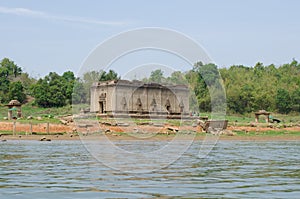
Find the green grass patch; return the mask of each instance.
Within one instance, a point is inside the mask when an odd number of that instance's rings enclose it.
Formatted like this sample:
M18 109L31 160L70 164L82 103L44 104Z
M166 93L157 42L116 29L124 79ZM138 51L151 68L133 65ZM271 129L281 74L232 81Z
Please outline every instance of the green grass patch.
M72 106L68 106L53 108L43 108L35 106L29 103L22 106L22 112L23 118L28 118L26 117L31 116L35 118L38 117L42 117L43 119L49 117L47 118L52 118L65 115L72 114ZM3 120L4 117L7 117L8 108L5 106L0 106L0 120ZM13 116L16 116L16 112L17 111L13 112Z
M281 130L283 131L270 131L258 132L252 131L248 132L242 131L233 131L239 136L287 136L289 135L300 136L300 132L294 131L287 131Z
M31 134L32 133L21 131L19 131L14 134L16 135L63 135L67 133L65 132L49 132L49 134L45 132L34 132ZM11 131L0 131L0 134L5 135L13 135L13 132Z

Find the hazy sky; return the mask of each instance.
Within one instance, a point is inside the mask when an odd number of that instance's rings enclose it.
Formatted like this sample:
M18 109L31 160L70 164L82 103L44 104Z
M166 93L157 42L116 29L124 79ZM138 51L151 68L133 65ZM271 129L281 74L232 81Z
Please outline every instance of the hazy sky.
M77 72L85 58L97 45L113 35L136 28L149 27L162 27L176 30L192 38L200 44L220 67L225 67L235 64L241 64L252 66L257 62L262 62L266 65L273 63L277 65L289 62L294 58L300 62L300 1L294 0L235 0L179 1L171 0L133 1L129 0L121 1L85 1L81 0L75 1L69 0L51 1L23 0L0 1L0 58L8 57L13 60L27 72L36 77L43 76L52 71L60 73L69 70Z

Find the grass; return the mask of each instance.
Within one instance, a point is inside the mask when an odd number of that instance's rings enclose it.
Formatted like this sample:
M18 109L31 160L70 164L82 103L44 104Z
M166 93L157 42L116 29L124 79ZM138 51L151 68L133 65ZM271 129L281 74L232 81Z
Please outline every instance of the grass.
M43 132L34 132L31 134L28 132L21 131L17 131L16 134L17 135L63 135L67 133L65 132L54 132L56 133L50 132L49 133ZM0 131L0 134L5 135L13 135L13 132L11 131Z
M22 114L23 118L19 119L18 118L18 122L25 123L31 122L35 124L36 123L43 123L47 122L52 123L60 123L58 117L67 115L71 115L75 112L77 113L79 112L81 108L85 108L88 106L86 105L73 105L75 106L68 105L63 107L51 108L46 108L38 107L31 103L28 103L22 106ZM8 108L6 106L2 105L1 107L0 105L0 121L5 121L4 117L7 117ZM28 119L26 118L30 116L34 117L32 118L34 119ZM13 116L16 116L16 112L13 112ZM41 117L38 121L37 117Z
M72 108L71 106L67 106L56 108L43 108L32 105L34 104L29 103L22 106L22 114L24 118L27 118L29 116L37 117L41 117L45 118L48 117L50 118L56 116L60 116L70 114L72 114ZM8 108L5 106L0 106L0 118L2 121L4 117L7 117ZM16 111L12 114L16 115Z
M249 132L241 131L233 131L239 136L282 136L291 135L300 136L300 132L296 131L287 131L284 130L280 131L271 131L257 132L253 131Z

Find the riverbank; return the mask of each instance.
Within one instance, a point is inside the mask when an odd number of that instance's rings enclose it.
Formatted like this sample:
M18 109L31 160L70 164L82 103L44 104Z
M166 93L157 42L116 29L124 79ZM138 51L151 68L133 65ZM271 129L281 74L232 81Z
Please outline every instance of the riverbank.
M168 124L152 125L145 124L125 125L112 125L105 122L95 126L80 128L76 128L74 124L68 125L49 123L51 124L43 123L35 124L35 125L16 122L15 126L13 122L0 122L0 140L39 140L44 139L44 141L49 140L53 141L58 140L69 140L92 139L127 140L156 141L173 140L176 135L181 134L175 139L189 140L193 139L198 140L202 140L210 136L214 136L214 139L224 140L267 141L281 141L291 140L300 141L300 125L280 127L278 127L265 124L258 124L255 126L251 126L229 125L224 133L220 136L207 134L203 132L200 126L190 125L183 125L181 126ZM15 132L15 133L12 132L15 127ZM190 136L196 134L196 136Z
M213 138L214 140L235 141L300 141L300 133L290 132L274 134L271 133L267 134L253 134L251 133L247 135L245 134L239 134L232 136L224 135L220 135L220 136L201 133L196 134L196 136L186 135L181 135L177 136L175 134L169 135L164 135L160 134L151 136L146 136L142 137L132 136L131 134L123 133L118 133L102 135L81 136L75 135L77 136L67 134L63 135L2 135L0 139L2 141L16 140L23 141L21 140L52 141L61 141L59 140L74 141L83 139L86 140L102 140L119 141L123 140L134 141L172 141L176 137L176 140L192 140L199 141L203 140L207 138Z

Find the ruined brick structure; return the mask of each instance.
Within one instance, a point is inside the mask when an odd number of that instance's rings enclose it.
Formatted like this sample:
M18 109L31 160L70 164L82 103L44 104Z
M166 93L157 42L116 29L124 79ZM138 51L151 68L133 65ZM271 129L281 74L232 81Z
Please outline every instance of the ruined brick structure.
M189 91L187 86L183 85L163 85L155 83L146 83L139 81L117 80L112 81L96 82L91 86L91 98L90 111L101 114L138 114L143 115L147 114L166 115L177 115L188 114L189 110Z

